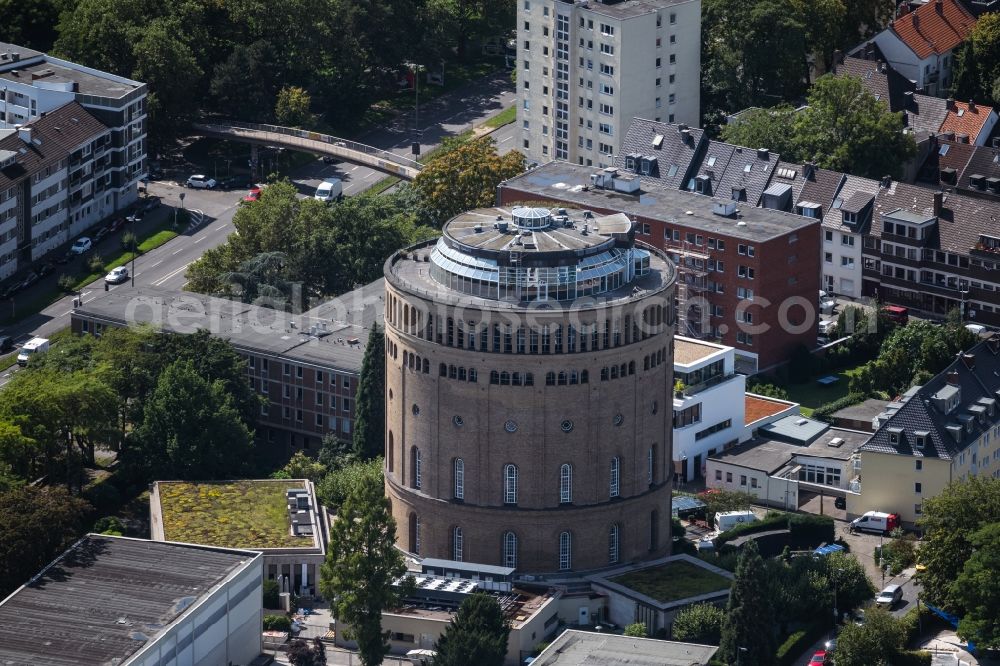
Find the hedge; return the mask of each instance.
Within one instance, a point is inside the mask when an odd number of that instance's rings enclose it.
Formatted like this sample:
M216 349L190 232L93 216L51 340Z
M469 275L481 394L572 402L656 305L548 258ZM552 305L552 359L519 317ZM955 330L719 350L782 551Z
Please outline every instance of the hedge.
M899 652L893 662L893 666L930 666L932 662L932 656L930 652L918 650L912 651L903 651Z
M813 419L832 422L832 414L841 409L860 403L866 399L866 394L858 392L852 392L834 401L824 405L814 410L812 414Z
M788 528L788 514L771 512L765 518L753 522L740 524L720 534L715 540L716 547L720 548L730 541L749 534Z
M825 634L828 628L828 624L815 623L791 634L778 648L775 661L778 666L790 666L809 648Z
M928 623L932 622L936 619L925 606L910 608L899 620L906 633L906 642L909 643L918 639L920 634L921 622L924 627L928 627Z
M792 542L803 547L833 542L835 538L835 525L832 516L805 514L792 514L788 520L788 525Z
M291 621L289 617L284 615L265 615L263 619L263 629L266 631L290 631L291 627Z

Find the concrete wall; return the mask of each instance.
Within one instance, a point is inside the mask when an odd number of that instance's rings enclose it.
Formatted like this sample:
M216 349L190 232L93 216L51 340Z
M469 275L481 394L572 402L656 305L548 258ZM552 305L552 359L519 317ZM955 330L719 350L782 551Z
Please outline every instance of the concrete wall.
M823 228L822 256L823 289L839 295L858 298L861 294L862 276L862 237L858 234L851 233L841 230ZM854 262L851 267L843 266L841 261L845 258ZM844 244L844 239L853 239L853 245ZM827 233L832 235L832 240L826 240ZM828 253L830 261L826 261Z
M763 503L779 508L793 510L798 507L798 480L771 476L765 472L723 462L718 460L710 459L707 464L706 487L748 493ZM745 476L746 484L742 483Z

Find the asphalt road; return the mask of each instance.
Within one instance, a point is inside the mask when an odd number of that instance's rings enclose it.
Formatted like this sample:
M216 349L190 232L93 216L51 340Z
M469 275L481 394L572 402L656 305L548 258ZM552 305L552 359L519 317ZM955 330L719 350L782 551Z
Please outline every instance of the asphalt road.
M222 244L233 230L232 219L244 191L224 191L189 190L172 181L153 181L148 186L149 195L161 196L163 205L147 217L145 223L149 224L173 213L174 207L181 207L179 193L185 192L184 208L203 210L207 221L193 232L185 232L172 241L138 258L135 264L135 288L129 282L109 288L114 289L139 289L147 285L180 290L185 283L185 269L208 249ZM436 146L443 137L458 134L492 116L516 101L508 76L499 75L488 81L459 91L421 107L422 151L426 152ZM341 177L345 183L345 195L357 194L385 176L381 172L344 163L328 165L318 159L304 166L292 179L305 195L311 196L320 180L330 176ZM73 306L73 296L65 296L40 313L5 327L3 334L11 336L19 344L34 336L47 337L68 326ZM412 117L403 116L388 127L371 131L359 138L363 142L406 155L414 135ZM502 151L513 149L514 123L493 133ZM60 271L17 295L17 300L30 301L33 291L50 289ZM84 304L92 300L104 289L103 277L84 288L81 295ZM112 234L94 249L100 252L108 252L118 246L120 234ZM0 386L4 385L17 370L16 366L0 373Z

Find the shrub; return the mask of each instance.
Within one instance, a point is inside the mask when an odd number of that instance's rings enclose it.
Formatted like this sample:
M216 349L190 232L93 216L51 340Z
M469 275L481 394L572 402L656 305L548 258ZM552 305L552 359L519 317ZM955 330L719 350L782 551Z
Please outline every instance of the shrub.
M123 523L117 517L111 516L106 516L97 520L91 530L96 533L117 536L124 536L126 529Z
M929 622L933 622L935 618L925 606L913 607L898 619L904 629L907 643L915 640L919 637L921 626L927 627Z
M646 637L647 633L646 624L639 622L638 622L627 625L624 629L624 635L631 637Z
M794 514L787 520L793 545L804 547L809 547L823 543L832 543L835 538L835 527L833 518L829 516L821 516L810 514Z
M138 245L138 241L137 237L135 233L131 231L127 231L121 235L121 247L127 251L132 250L132 248Z
M893 662L894 666L930 666L932 663L932 656L930 652L921 650L909 651L905 650L899 652Z
M533 651L534 655L536 656L545 650L549 646L550 642L540 642L534 646Z
M278 582L272 579L268 579L263 582L263 604L264 608L275 609L279 607L279 594L280 588Z
M76 284L76 279L72 276L64 273L59 276L57 280L57 287L64 292L68 293L73 291Z
M823 623L815 623L793 633L780 645L776 653L775 663L779 666L791 666L801 654L822 637L826 631L827 625Z
M860 403L866 399L866 395L861 392L851 392L841 398L824 405L814 410L812 416L813 419L832 422L832 414L844 408Z
M788 514L771 512L764 518L754 522L741 524L719 535L715 540L716 547L720 548L730 541L746 535L768 531L788 528Z
M671 532L672 536L677 537L682 537L686 534L686 530L678 518L673 518L671 522Z
M98 513L110 514L118 511L122 503L122 498L121 493L109 477L91 486L83 491L82 497L92 504Z
M87 259L86 264L88 270L94 273L99 273L103 272L105 263L104 258L99 253L95 253Z
M671 628L673 640L678 641L712 645L720 644L721 630L725 613L721 608L709 603L698 603L683 609L677 613Z
M291 621L289 617L285 615L273 615L265 615L263 619L263 627L265 631L290 631L291 627Z

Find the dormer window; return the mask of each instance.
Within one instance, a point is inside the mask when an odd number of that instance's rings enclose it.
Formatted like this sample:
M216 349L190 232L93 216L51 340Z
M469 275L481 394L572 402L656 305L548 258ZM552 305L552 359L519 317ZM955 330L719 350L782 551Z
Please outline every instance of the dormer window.
M930 432L926 431L915 431L914 448L920 450L924 449L929 439Z
M888 428L889 440L890 444L896 445L901 443L904 439L903 434L904 433L903 429L894 427Z
M843 211L843 222L846 224L852 224L850 225L856 224L857 220L857 213L853 212Z

